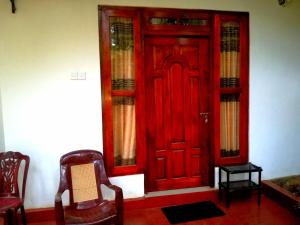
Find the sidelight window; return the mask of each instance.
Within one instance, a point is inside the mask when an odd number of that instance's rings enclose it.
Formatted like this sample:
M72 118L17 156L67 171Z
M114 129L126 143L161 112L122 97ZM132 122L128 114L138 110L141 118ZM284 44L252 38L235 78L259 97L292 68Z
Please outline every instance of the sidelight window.
M110 44L111 66L112 94L113 95L112 100L113 131L114 165L117 166L136 165L136 145L135 108L135 98L125 95L134 95L135 86L134 65L134 43L133 22L132 18L114 17L110 17ZM118 93L118 91L123 91L122 93Z
M141 171L141 154L137 152L143 142L143 138L137 138L137 134L142 132L142 125L137 125L136 120L137 114L141 116L140 109L140 85L136 85L139 78L139 70L140 62L139 55L140 49L139 26L139 20L136 10L130 10L126 11L117 9L107 10L103 10L101 16L101 76L103 104L103 130L104 156L108 169L109 176L137 173Z
M216 106L216 117L219 117L219 124L216 124L217 129L219 126L219 132L220 138L217 138L215 142L216 150L216 164L246 163L248 159L248 75L248 22L246 16L215 15L215 26L216 40L215 44L217 48L215 58L217 63L215 66L216 73L214 78L218 80L220 93L216 93L219 100L219 105Z

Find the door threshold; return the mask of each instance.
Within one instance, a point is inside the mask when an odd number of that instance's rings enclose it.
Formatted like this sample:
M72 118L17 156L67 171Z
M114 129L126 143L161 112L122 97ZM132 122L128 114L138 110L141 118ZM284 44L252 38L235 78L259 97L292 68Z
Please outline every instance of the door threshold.
M153 197L161 196L172 195L183 194L197 192L213 191L217 189L209 186L203 186L201 187L190 188L178 189L171 190L159 191L149 192L145 194L144 198Z

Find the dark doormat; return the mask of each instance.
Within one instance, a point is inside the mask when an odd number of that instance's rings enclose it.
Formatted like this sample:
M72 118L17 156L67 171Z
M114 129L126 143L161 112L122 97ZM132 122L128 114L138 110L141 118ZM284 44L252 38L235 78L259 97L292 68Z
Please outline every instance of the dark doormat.
M188 204L174 206L162 208L163 213L164 213L168 220L171 224L175 224L190 221L203 219L215 217L225 215L225 213L214 204L214 203L210 201L206 201L204 202L200 202Z

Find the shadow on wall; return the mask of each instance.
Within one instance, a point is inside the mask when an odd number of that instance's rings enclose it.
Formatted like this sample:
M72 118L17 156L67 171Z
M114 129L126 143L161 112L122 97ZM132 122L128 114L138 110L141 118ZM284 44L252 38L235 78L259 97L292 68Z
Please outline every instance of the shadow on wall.
M0 90L0 152L4 151L5 149L5 145L4 132L3 123L2 108L2 104L1 89Z

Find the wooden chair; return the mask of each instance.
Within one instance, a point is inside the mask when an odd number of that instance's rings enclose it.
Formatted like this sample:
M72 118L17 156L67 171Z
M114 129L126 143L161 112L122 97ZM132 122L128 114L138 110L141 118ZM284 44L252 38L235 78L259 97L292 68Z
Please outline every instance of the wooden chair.
M26 183L28 171L30 160L29 156L23 154L18 152L7 151L9 152L1 152L0 155L0 205L3 205L2 209L7 208L0 212L1 216L6 215L10 223L18 224L17 213L18 209L22 210L21 211L22 219L22 224L26 225L26 218L24 206L25 193ZM20 165L23 160L25 162L25 166L23 172L23 176L19 185L18 180L20 169ZM11 211L11 218L6 214ZM19 192L19 187L21 187L22 193Z
M55 198L56 225L75 224L95 225L110 224L123 225L123 194L122 189L110 183L106 174L103 161L102 155L100 152L93 150L77 150L63 155L60 160L60 181L58 191ZM115 192L115 197L114 201L109 201L104 198L104 195L101 190L101 185L104 185ZM62 199L62 193L67 190L69 191L69 205L63 208Z

